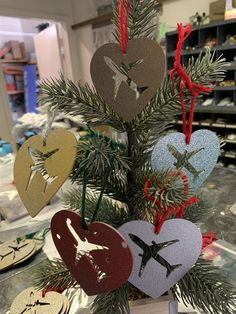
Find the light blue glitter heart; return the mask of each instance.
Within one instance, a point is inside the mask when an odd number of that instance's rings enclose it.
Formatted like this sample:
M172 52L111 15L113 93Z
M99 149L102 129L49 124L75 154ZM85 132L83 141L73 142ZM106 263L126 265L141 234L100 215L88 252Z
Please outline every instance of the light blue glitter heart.
M185 154L188 159L187 166L182 169L188 177L190 186L194 190L201 186L210 174L217 162L220 152L220 144L219 139L215 133L211 131L203 129L197 131L192 134L191 141L189 145L186 144L185 135L182 133L173 133L163 137L154 147L151 158L151 163L153 171L172 169L178 167L178 158ZM193 152L197 153L191 156L189 153Z

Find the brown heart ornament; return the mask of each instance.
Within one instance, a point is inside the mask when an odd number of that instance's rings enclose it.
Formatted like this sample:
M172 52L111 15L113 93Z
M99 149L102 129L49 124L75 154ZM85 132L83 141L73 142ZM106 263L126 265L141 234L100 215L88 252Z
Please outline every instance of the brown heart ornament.
M147 104L155 94L157 90L161 85L165 71L165 57L162 49L158 43L150 39L142 37L142 38L133 39L128 42L126 55L122 53L120 45L115 43L105 44L96 51L92 59L90 67L91 76L95 87L97 91L102 97L120 117L129 122L139 113L144 109Z
M43 138L39 135L32 137L25 142L17 153L14 166L14 177L17 190L23 203L31 216L34 217L47 205L50 200L57 192L68 177L73 167L77 151L76 146L77 142L75 136L70 132L64 129L60 129L50 133L47 138L45 143L43 142Z
M51 230L53 239L56 247L61 257L70 271L72 275L84 291L90 296L108 292L118 288L127 282L132 270L133 264L132 254L128 245L123 236L114 228L102 222L95 222L90 224L87 230L82 229L81 219L79 215L71 211L63 210L54 215L51 222Z

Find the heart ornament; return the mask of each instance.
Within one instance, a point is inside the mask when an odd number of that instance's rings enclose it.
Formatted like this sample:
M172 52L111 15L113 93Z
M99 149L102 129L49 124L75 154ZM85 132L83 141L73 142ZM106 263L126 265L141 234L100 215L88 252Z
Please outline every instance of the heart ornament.
M77 142L75 136L70 132L63 129L59 129L49 134L46 141L46 144L44 145L42 137L38 135L27 140L17 153L14 166L14 177L17 190L23 203L31 216L34 217L40 212L42 208L46 206L50 200L57 192L68 177L72 170L77 151L76 146Z
M161 170L176 169L182 168L182 162L183 160L185 165L183 168L189 180L190 187L194 190L201 186L213 170L220 154L220 143L219 139L215 133L208 130L203 129L197 131L192 134L191 141L189 145L186 144L186 139L184 134L179 132L166 135L154 147L151 158L151 163L153 171Z
M83 230L81 223L81 219L79 215L71 211L63 210L54 215L51 222L51 230L54 243L61 257L70 271L72 275L84 291L90 296L108 292L108 291L116 289L122 286L128 279L132 270L133 263L131 251L123 236L115 229L105 223L97 222L92 223L88 226L88 230Z
M44 297L42 291L35 290L34 288L29 288L24 290L16 297L11 306L10 311L11 314L27 313L44 314L64 314L68 312L70 306L69 301L65 296L60 294L56 292L47 292Z
M196 226L190 222L182 219L172 219L165 222L159 234L155 234L153 225L144 221L132 221L120 226L119 231L125 238L132 250L133 258L133 269L128 281L149 296L155 299L159 297L167 291L183 277L191 268L200 256L202 245L202 237L200 232Z
M127 51L124 55L119 44L113 43L105 44L96 51L92 59L90 67L91 76L96 90L107 103L120 117L129 122L139 113L140 113L155 94L157 90L161 85L165 71L165 57L162 49L159 44L152 40L147 38L139 38L128 41Z

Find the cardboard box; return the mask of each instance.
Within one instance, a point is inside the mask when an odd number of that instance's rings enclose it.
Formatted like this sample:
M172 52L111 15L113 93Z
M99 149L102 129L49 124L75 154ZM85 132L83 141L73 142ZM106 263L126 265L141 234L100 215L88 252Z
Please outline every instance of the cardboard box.
M226 0L220 0L210 3L210 22L219 21L224 20L225 18ZM236 0L233 1L235 8L236 6Z
M17 60L19 60L23 59L22 53L21 50L20 42L12 40L12 41L7 42L6 45L8 47L9 47L13 55L13 58Z
M232 0L227 0L226 4L225 19L225 20L234 19L236 18L236 9L235 2Z
M23 42L21 42L20 45L22 57L22 59L26 60L27 59L28 59L27 51L26 50L25 43Z

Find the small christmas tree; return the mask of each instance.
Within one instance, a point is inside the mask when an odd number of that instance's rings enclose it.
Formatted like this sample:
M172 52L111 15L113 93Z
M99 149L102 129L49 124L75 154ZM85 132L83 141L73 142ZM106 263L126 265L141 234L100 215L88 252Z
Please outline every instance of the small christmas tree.
M81 115L87 124L87 130L78 141L76 162L71 175L72 182L77 183L76 188L64 196L65 204L71 211L79 212L85 224L95 221L101 221L117 228L128 222L140 220L155 224L159 231L166 219L170 219L176 217L174 211L169 211L165 218L163 212L168 208L182 210L182 218L196 224L211 214L212 208L206 196L191 189L186 192L187 181L184 171L189 158L180 158L178 166L174 170L164 169L153 170L151 163L151 157L154 145L169 132L173 119L181 113L181 104L190 102L200 97L200 92L209 92L213 82L220 82L224 76L224 60L215 58L207 49L197 60L191 59L186 67L182 68L188 76L191 83L203 88L197 93L193 93L187 89L183 89L181 76L165 77L160 87L142 111L130 119L125 120L109 106L93 87L79 83L77 84L63 78L45 81L41 85L41 101L50 105L51 111L67 113L74 116ZM235 289L229 281L221 275L219 270L209 262L200 257L190 271L171 288L176 299L182 299L183 302L210 314L234 314ZM156 0L132 0L129 9L129 1L125 2L128 14L128 41L139 38L152 38L154 30L158 26L153 23L156 17ZM127 282L122 288L97 295L90 311L95 314L114 313L129 313L129 305L128 301L137 295L137 289ZM55 260L38 269L37 286L42 289L63 287L70 288L77 284L70 272L61 260ZM125 48L125 42L122 15L125 20L125 12L115 7L114 12L114 41ZM129 65L123 64L118 70L126 79L126 83L132 88L129 73L138 63ZM98 132L96 127L107 126L111 127L113 135L121 134L125 141L117 141L111 136ZM122 110L133 116L128 102ZM140 95L145 88L136 90ZM153 55L153 63L157 56ZM167 156L163 155L163 161Z

